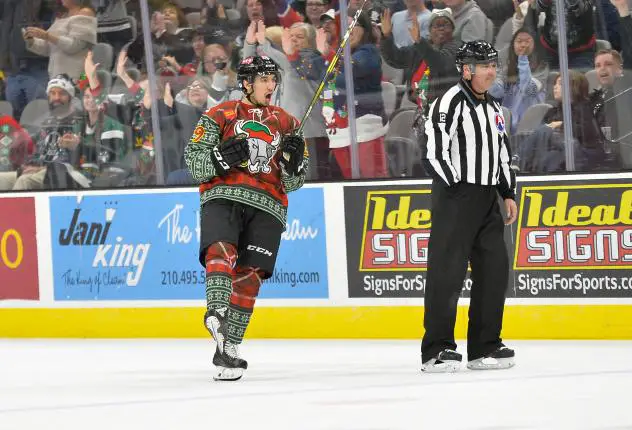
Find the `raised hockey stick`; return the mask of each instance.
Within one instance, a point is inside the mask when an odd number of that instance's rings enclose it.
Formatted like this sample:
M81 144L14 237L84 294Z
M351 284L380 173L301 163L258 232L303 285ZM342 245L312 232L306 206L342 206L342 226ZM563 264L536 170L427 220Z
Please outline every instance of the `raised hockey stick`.
M363 2L356 12L352 21L348 27L346 32L321 81L317 89L300 121L299 127L295 131L296 134L301 134L307 118L310 114L316 104L336 65L343 50L347 43L351 33L357 22L362 11L367 1L368 0L363 0ZM281 153L287 162L290 160L290 155L286 152Z
M367 1L365 0L363 2L356 12L352 21L348 27L346 32L342 40L323 77L300 122L299 128L297 130L297 135L302 131L307 118L310 114L317 102L326 84L334 70L336 65L343 50L347 43L351 33L356 24L363 9Z

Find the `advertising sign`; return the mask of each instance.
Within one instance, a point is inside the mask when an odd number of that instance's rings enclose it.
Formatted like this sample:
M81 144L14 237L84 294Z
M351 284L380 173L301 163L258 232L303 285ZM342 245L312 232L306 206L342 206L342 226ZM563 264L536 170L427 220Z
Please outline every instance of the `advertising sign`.
M16 299L39 300L38 274L38 258L36 242L35 206L33 198L28 197L24 198L0 198L0 259L0 299Z
M572 181L555 183L520 181L517 195L519 214L517 223L504 229L507 251L512 260L507 296L519 298L575 298L632 297L632 183L608 180L604 181ZM423 297L427 269L428 243L431 225L431 185L353 187L344 187L346 220L349 291L349 297ZM462 296L467 297L472 286L471 280L466 275Z
M415 185L409 186L344 187L347 243L347 260L350 297L423 297L425 285L428 255L428 242L431 224L431 185ZM465 296L470 282L468 277L464 282Z
M287 226L282 236L280 248L274 273L271 278L265 281L259 295L260 298L328 298L328 285L325 218L324 213L324 196L322 188L303 188L295 192L289 194L289 204Z
M632 184L591 181L549 185L523 183L519 194L520 210L513 264L516 295L520 297L632 297Z
M198 262L200 228L199 221L199 198L196 192L130 194L50 197L54 289L56 300L121 300L204 299L204 287L205 271ZM299 190L290 202L298 201L288 217L288 229L284 235L275 273L262 289L260 297L285 298L328 297L325 249L325 229L323 215L323 197L321 189Z

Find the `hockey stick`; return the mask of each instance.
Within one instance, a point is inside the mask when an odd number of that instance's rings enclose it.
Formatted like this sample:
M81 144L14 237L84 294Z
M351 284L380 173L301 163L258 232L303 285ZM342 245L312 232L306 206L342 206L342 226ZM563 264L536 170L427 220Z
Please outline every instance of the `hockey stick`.
M365 5L368 0L364 0L363 2L356 12L352 21L348 27L344 36L322 79L301 120L299 127L296 132L298 135L302 131L307 118L311 113L321 94L336 65L343 50L347 43L352 31L356 24Z
M363 2L356 12L352 21L348 27L346 32L321 81L305 112L302 117L299 126L294 133L298 135L301 133L305 124L307 118L315 106L336 65L343 50L347 43L352 31L356 24L365 5L368 0L363 0ZM287 162L290 160L290 155L286 152L281 153Z

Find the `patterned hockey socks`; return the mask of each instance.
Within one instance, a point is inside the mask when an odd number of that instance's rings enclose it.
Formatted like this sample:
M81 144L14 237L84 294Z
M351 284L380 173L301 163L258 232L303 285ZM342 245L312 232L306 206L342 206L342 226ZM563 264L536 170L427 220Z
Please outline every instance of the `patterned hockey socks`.
M227 331L227 341L234 344L241 344L252 315L256 299L262 282L261 275L257 269L249 267L240 267L235 270L237 258L237 251L234 245L224 242L216 242L207 248L206 259L206 290L207 308L217 310L226 317Z
M261 284L261 279L260 274L257 269L249 267L246 268L238 267L233 278L233 289L230 300L227 317L228 328L227 339L230 343L241 344L252 315L255 303Z
M217 242L209 246L206 253L206 297L208 309L226 309L230 301L232 290L233 277L235 273L235 266L237 258L237 251L234 245L224 242Z

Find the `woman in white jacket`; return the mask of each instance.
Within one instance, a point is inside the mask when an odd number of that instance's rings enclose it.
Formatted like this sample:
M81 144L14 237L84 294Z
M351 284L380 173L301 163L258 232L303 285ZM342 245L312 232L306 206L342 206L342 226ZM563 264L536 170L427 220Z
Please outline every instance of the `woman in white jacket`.
M66 9L65 13L56 19L48 30L35 27L27 27L22 34L29 50L39 55L49 57L48 73L51 78L60 74L66 74L77 81L83 72L84 61L88 52L96 42L97 28L97 20L89 0L61 0L62 6Z

